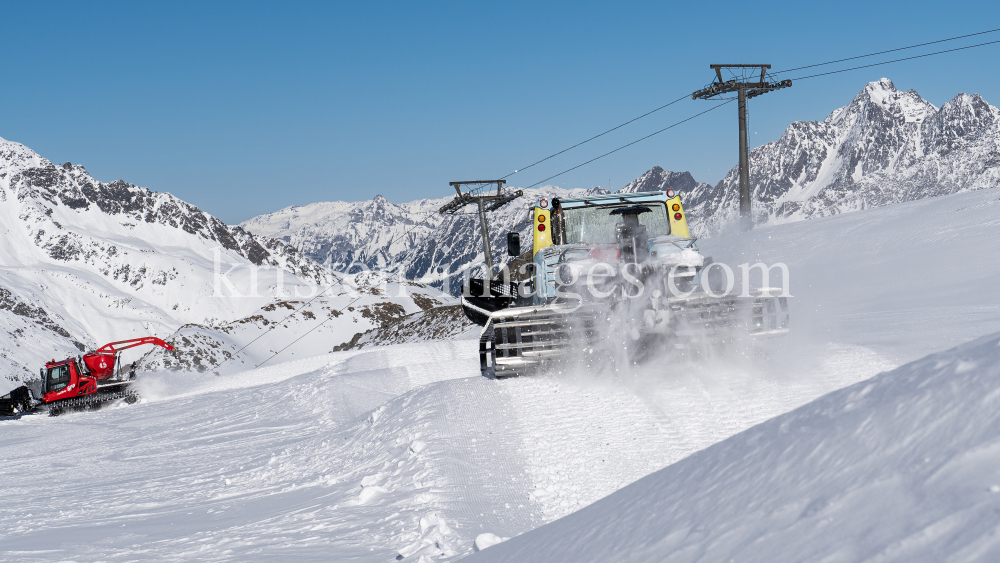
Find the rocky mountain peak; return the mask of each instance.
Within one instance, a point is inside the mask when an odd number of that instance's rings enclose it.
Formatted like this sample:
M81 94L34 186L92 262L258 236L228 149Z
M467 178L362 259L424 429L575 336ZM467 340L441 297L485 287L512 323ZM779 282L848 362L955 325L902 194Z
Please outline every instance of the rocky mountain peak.
M632 193L654 191L663 191L667 189L673 189L679 193L690 193L702 185L694 179L690 172L676 172L665 170L659 166L655 166L644 174L621 189L618 193Z
M832 112L825 120L792 122L779 139L754 149L750 153L753 210L757 224L794 221L964 190L996 186L1000 181L1000 113L978 96L961 94L939 110L912 90L900 92L888 78L869 83L847 105ZM453 292L457 290L455 272L478 269L483 262L478 217L469 208L456 215L438 216L436 209L454 197L442 191L442 198L393 205L380 196L364 202L315 204L256 217L242 224L250 231L283 238L320 263L364 265L387 270ZM656 165L619 191L625 193L673 189L684 196L693 234L705 237L735 223L738 207L738 171L735 166L716 187L698 181L688 172L673 172ZM527 241L529 225L524 204L542 197L577 197L605 192L598 188L574 191L547 186L526 190L523 198L490 214L491 242L497 263L503 262L504 235L509 231L519 231Z
M918 123L936 112L937 108L919 96L915 90L899 91L889 78L882 79L868 83L849 105L834 111L823 122L848 127L859 125L864 126L871 122L879 122L887 120L898 121L905 123Z
M949 193L996 186L1000 177L1000 112L977 95L960 94L939 109L912 90L900 91L886 78L867 84L851 103L832 112L824 121L793 122L780 138L750 151L750 167L753 211L756 223L795 221ZM698 189L688 200L688 215L702 219L694 222L693 231L702 237L734 223L738 205L738 168L734 167L717 186Z
M24 169L41 165L43 161L48 162L32 150L20 143L10 141L0 138L0 187L6 186L9 181L9 177L13 174Z
M984 120L991 120L997 118L999 110L989 104L978 94L970 94L960 93L951 100L945 103L940 110L940 114L950 119L970 119L978 121Z
M166 337L184 323L210 324L242 318L291 287L335 284L340 278L285 243L229 225L168 193L160 193L119 180L105 183L92 178L83 166L69 162L57 165L19 143L0 139L0 226L6 243L0 246L0 326L0 386L32 376L47 357L64 357L109 341L152 335Z
M231 227L196 207L167 193L160 193L119 180L107 183L93 179L83 166L70 163L56 165L20 144L0 139L0 204L20 208L13 213L25 223L27 239L51 258L63 261L85 261L96 265L103 261L107 252L119 252L90 233L124 229L133 231L140 225L165 227L176 232L178 239L193 236L234 252L256 264L282 267L295 274L318 283L329 278L329 274L290 246L268 238L255 236L238 227Z

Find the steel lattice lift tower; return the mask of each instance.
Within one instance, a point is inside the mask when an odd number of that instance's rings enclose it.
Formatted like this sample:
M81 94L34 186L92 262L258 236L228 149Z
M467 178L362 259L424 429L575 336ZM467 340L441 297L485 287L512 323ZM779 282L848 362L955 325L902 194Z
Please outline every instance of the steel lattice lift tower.
M484 255L488 271L487 280L493 275L492 252L489 237L488 223L486 213L497 209L523 195L522 190L506 191L502 188L507 180L481 180L477 181L464 181L448 182L455 188L457 195L453 200L439 209L440 214L448 213L453 214L466 205L475 203L478 207L484 248ZM496 194L484 193L486 187L496 184ZM461 188L466 185L476 186L463 194Z
M721 95L736 92L738 101L739 123L739 152L740 220L741 230L746 231L753 229L750 199L747 124L747 100L771 91L792 86L792 80L774 81L768 82L767 70L772 66L767 64L713 64L709 66L716 72L716 80L707 87L692 93L692 99L711 99ZM727 70L733 77L728 80L723 80L722 70ZM759 68L759 77L755 71Z

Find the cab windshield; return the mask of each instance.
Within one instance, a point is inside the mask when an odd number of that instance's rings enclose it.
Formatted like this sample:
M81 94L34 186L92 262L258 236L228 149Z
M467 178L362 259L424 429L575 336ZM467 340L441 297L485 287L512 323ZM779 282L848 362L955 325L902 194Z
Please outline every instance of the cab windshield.
M621 214L610 214L618 208L641 206L649 209L649 212L644 212L638 215L639 224L644 225L650 238L670 234L670 226L665 203L655 202L624 202L617 205L604 205L562 209L565 243L602 244L613 244L617 243L615 226L623 221Z
M67 386L70 382L70 369L68 364L64 364L59 366L53 367L48 369L46 384L46 390L49 392L61 390Z

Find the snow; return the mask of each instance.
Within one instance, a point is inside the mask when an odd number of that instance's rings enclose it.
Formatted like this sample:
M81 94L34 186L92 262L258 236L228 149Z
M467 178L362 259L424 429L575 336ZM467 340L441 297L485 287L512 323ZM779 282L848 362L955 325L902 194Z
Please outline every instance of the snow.
M1000 293L992 290L1000 273L1000 189L994 188L891 205L859 212L758 229L747 236L720 237L698 241L705 254L734 266L745 262L786 263L790 272L794 325L793 342L801 337L808 342L829 341L867 347L899 364L1000 330Z
M1000 555L1000 537L996 533L1000 508L1000 444L995 433L1000 417L1000 332L928 357L834 393L737 435L643 479L567 517L482 553L475 561L517 561L521 562L636 561L995 561Z
M885 78L868 84L847 106L835 110L823 121L793 122L777 140L750 150L750 179L755 224L781 224L960 192L996 187L1000 171L997 166L1000 131L1000 111L978 96L960 93L939 109L912 90L900 92L891 81ZM703 238L732 230L738 215L738 170L734 167L717 186L699 185L685 194L685 206L692 221L692 233Z
M480 551L487 548L505 541L510 538L503 538L491 533L483 533L476 537L474 544L476 551Z
M1000 321L998 212L1000 190L992 189L912 202L701 241L705 254L728 264L785 261L791 273L793 332L786 340L698 359L670 355L641 368L616 374L573 371L497 381L480 377L475 339L413 343L329 353L337 334L313 342L327 346L310 357L236 372L163 372L141 377L142 402L91 412L1 421L0 559L23 561L196 560L453 561L467 556L503 561L616 560L988 560L995 557L999 480L995 468L1000 335ZM263 357L285 340L274 340L250 352ZM282 339L311 324L291 326Z
M793 386L820 375L808 349L822 339L838 343L839 350L820 363L831 373L883 369L894 360L906 362L987 333L993 334L862 381L736 435L725 439L725 428L709 416L740 414L730 405L714 414L705 404L676 415L693 428L699 412L717 434L710 446L578 511L479 556L482 561L859 561L994 561L1000 553L997 537L1000 479L995 468L1000 459L995 433L1000 386L1000 298L991 290L1000 271L997 236L1000 190L994 189L895 205L865 212L757 230L751 236L703 240L705 249L737 259L785 260L795 275L795 335L788 343L807 348L769 368L763 382L747 381L747 389L731 389L752 408L791 399ZM735 387L743 379L718 368L696 378ZM764 401L754 398L771 382L775 394ZM704 395L718 401L725 393L710 388ZM783 370L796 375L783 382L778 376Z
M157 371L193 369L223 374L239 372L268 363L277 363L293 359L326 354L350 341L356 335L376 330L386 322L424 311L422 305L456 305L458 300L433 289L386 274L360 273L340 276L344 282L324 289L311 288L312 297L275 301L258 309L253 315L227 323L218 323L212 326L190 325L180 328L170 338L178 349L174 354L157 348L142 359L141 369ZM419 329L413 329L412 333L419 335Z
M150 335L167 338L186 323L209 325L243 319L282 295L310 291L319 283L333 283L337 278L307 259L300 260L295 250L230 228L200 210L171 196L119 182L104 184L92 179L81 165L54 165L21 144L0 139L0 227L6 242L0 249L0 375L0 395L33 376L46 360L71 356L109 342ZM147 349L126 351L125 362L137 360ZM247 247L262 255L258 266L248 258ZM218 271L233 287L215 281Z
M738 370L711 382L705 373L647 381L651 396L625 386L552 376L495 382L479 377L475 341L412 344L333 354L229 376L165 374L142 378L143 403L51 419L38 416L3 423L6 440L0 450L6 469L2 483L10 501L0 509L5 556L28 560L68 557L81 561L115 557L230 560L283 557L369 561L425 555L455 557L471 553L480 534L512 537L571 512L739 430L859 377L836 372L787 392L761 374ZM113 476L113 487L92 481L94 475ZM40 537L46 537L46 552L35 552ZM30 442L31 456L19 453Z
M338 270L361 265L409 277L457 295L463 272L479 270L484 262L481 243L469 245L469 241L482 241L477 215L467 207L454 215L441 215L438 211L443 205L453 200L455 195L442 192L443 197L395 204L378 195L369 201L350 202L321 202L299 207L291 207L247 220L240 226L253 233L285 240L311 258ZM565 190L550 185L535 189L525 189L521 197L490 214L491 243L495 263L505 262L506 232L519 231L523 240L530 240L529 225L524 205L543 197L575 197L590 194L592 190Z
M455 304L458 300L398 276L362 272L348 275L334 274L283 243L234 229L175 197L118 181L106 185L90 177L82 166L68 163L56 166L21 144L0 139L0 228L6 240L0 251L0 395L39 375L37 370L49 359L63 359L110 342L153 335L181 345L181 366L202 371L218 368L226 354L236 355L223 366L223 372L242 371L268 361L282 361L323 354L394 318L422 311L425 307ZM143 359L149 347L127 350L122 357L125 364L142 359L143 370L179 368L177 361L167 366L162 351ZM236 353L256 338L256 347Z

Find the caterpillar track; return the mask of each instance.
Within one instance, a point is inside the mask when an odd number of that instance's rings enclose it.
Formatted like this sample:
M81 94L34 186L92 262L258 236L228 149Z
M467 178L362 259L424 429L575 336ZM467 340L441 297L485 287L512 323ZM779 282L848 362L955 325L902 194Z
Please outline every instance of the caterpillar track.
M49 416L58 416L68 411L75 411L98 410L104 406L115 401L122 400L129 404L134 404L142 398L133 388L132 384L124 384L118 389L111 389L86 396L73 398L46 405Z
M40 379L17 388L0 398L0 417L18 417L25 413L46 411L52 416L56 416L68 410L98 410L106 403L121 400L134 404L140 399L133 386L137 367L136 363L127 366L122 364L120 355L123 350L143 345L150 344L162 347L169 351L176 351L172 345L156 337L145 337L135 339L113 342L85 354L60 361L50 361L40 371Z

